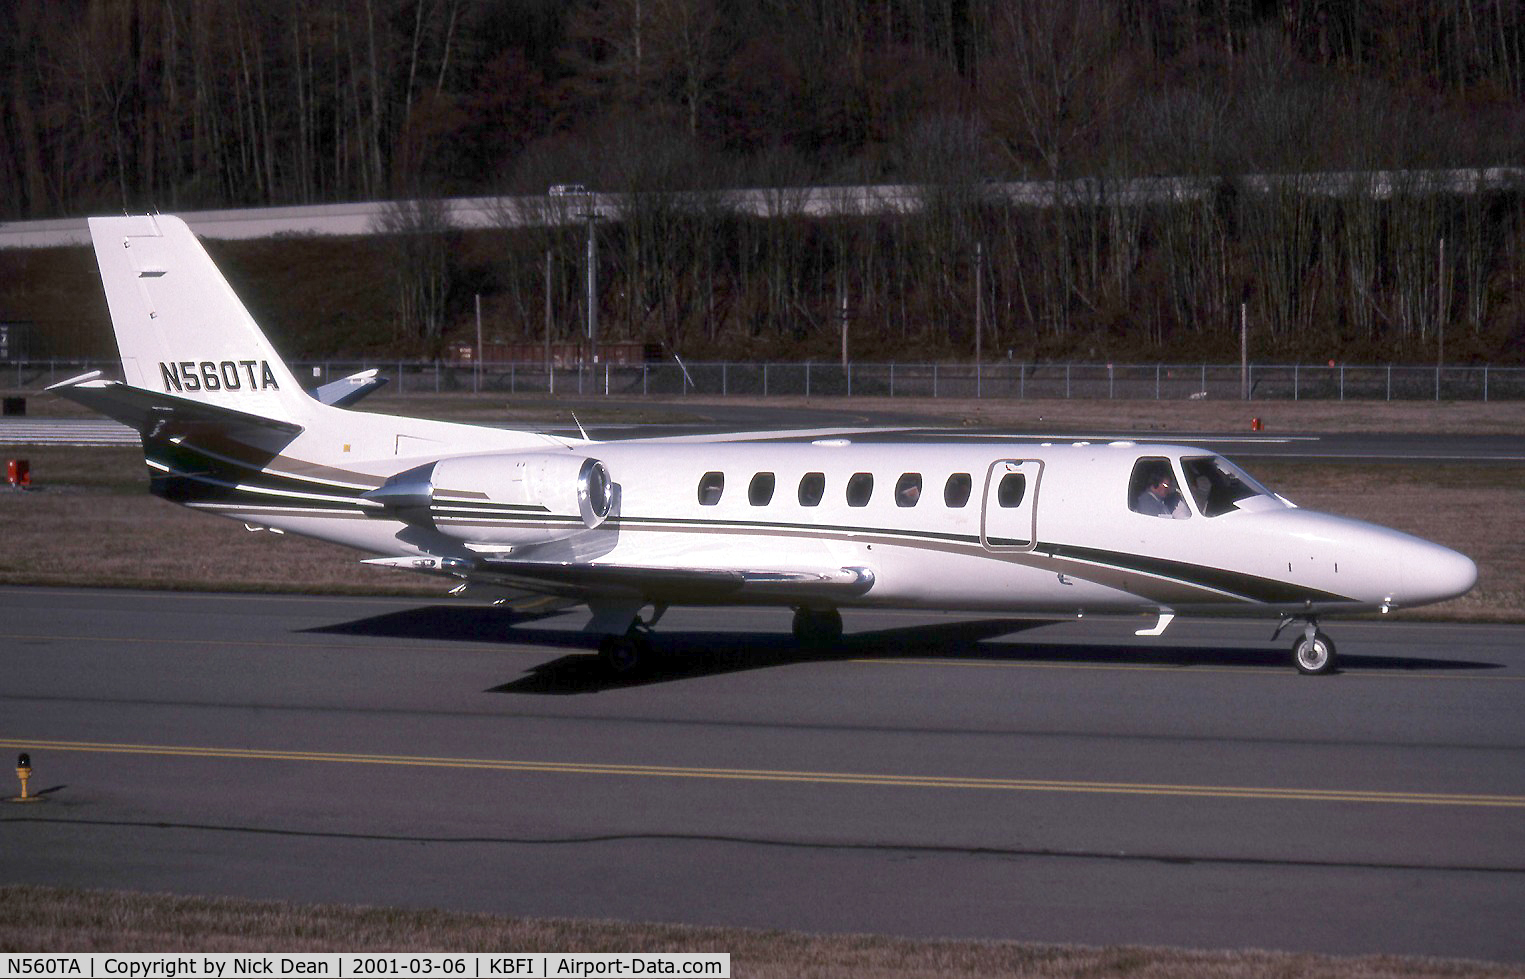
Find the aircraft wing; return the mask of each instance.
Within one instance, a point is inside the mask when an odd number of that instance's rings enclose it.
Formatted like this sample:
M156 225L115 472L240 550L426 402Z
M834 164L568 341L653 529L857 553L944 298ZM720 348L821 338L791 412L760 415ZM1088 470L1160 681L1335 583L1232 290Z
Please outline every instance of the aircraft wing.
M374 558L364 563L464 577L473 584L488 584L522 591L571 597L634 598L657 602L709 602L746 601L761 597L773 602L828 600L860 596L871 588L876 577L871 569L863 567L768 569L705 568L666 566L639 566L585 562L552 562L483 557L468 559L420 557Z
M304 431L301 425L132 386L118 381L101 380L97 371L60 382L45 389L132 427L145 437L158 434L168 425L174 434L194 434L199 430L223 433L233 430L268 432L294 437Z

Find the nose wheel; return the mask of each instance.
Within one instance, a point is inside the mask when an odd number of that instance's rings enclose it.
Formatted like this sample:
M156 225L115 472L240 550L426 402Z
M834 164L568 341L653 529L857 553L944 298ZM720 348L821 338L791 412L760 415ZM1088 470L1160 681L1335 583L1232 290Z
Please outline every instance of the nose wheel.
M1297 637L1292 646L1292 655L1295 666L1299 673L1306 675L1323 675L1334 671L1337 658L1336 647L1330 638L1318 629L1315 621L1309 620L1303 632Z
M1272 636L1273 643L1288 626L1298 621L1304 622L1304 628L1292 645L1292 658L1298 672L1305 675L1322 675L1335 671L1337 657L1336 648L1332 640L1317 628L1317 619L1311 615L1306 617L1290 616L1284 618Z

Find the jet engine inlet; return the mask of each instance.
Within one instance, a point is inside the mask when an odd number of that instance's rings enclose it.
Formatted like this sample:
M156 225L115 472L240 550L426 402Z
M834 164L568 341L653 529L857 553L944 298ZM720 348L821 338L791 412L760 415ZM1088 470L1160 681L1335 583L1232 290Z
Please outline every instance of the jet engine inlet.
M609 513L612 498L611 483L606 468L601 461L589 458L584 462L579 471L577 483L577 495L579 512L586 527L592 529L602 523Z

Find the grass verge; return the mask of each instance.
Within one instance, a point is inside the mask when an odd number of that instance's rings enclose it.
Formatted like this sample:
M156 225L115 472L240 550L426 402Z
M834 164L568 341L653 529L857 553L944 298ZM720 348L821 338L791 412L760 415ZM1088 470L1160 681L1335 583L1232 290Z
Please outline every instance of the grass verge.
M579 920L515 918L495 915L318 905L302 906L275 902L18 886L0 887L0 951L57 952L224 952L445 951L475 953L554 952L728 952L737 977L852 977L858 979L999 975L1013 977L1242 977L1295 976L1313 979L1424 979L1525 976L1525 967L1511 964L1389 956L1344 957L1262 951L1203 951L1171 948L1063 946L1013 942L923 941L860 935L837 936L747 929Z

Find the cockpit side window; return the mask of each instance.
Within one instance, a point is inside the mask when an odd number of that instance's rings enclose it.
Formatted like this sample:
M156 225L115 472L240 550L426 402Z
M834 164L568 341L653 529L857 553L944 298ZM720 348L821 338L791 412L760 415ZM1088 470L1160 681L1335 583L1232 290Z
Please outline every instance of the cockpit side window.
M1259 496L1273 497L1272 493L1251 477L1219 456L1185 457L1181 461L1188 488L1199 512L1208 517L1214 517L1239 509L1238 503L1246 499Z
M1169 460L1164 457L1143 457L1136 462L1129 482L1128 493L1129 506L1135 512L1149 516L1180 519L1190 518L1191 512L1176 485L1176 477Z

